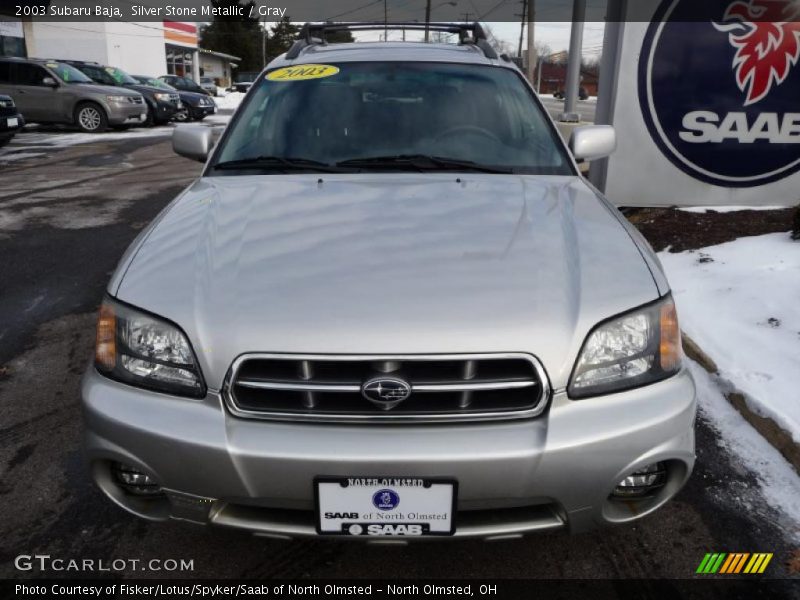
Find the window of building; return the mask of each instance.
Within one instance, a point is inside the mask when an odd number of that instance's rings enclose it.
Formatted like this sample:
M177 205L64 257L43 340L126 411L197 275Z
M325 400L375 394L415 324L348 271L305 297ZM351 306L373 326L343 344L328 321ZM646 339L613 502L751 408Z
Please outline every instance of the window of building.
M19 19L4 14L0 23L0 56L27 57L23 28L22 23ZM0 14L6 11L10 12L9 8L1 7Z
M193 72L193 58L194 52L186 48L176 46L166 45L167 69L167 73L171 75L183 76L187 76L191 77Z

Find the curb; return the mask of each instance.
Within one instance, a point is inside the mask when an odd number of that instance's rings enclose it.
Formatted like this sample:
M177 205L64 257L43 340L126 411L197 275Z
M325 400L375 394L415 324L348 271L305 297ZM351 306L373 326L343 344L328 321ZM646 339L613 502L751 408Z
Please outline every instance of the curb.
M749 407L745 395L735 389L731 383L723 379L726 385L731 391L723 391L723 395L753 428L789 462L798 474L800 474L800 445L795 443L790 433L781 428L773 419L758 414ZM685 354L697 363L710 374L719 377L719 371L715 362L686 333L682 331L682 341Z

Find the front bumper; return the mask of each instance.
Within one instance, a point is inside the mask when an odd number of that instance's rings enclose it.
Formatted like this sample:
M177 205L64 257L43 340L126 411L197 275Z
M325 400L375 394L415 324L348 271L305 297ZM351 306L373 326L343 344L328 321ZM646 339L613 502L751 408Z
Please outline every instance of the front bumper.
M686 370L667 380L643 388L592 399L571 402L562 390L553 396L548 411L536 419L504 422L437 425L325 425L247 420L231 416L218 392L210 391L203 400L184 399L138 389L107 379L90 367L84 379L82 392L88 454L96 482L110 498L131 512L156 521L171 518L236 527L264 535L292 537L315 534L313 480L316 476L383 475L456 478L459 485L455 537L499 538L546 530L586 531L599 526L636 520L658 508L678 492L690 475L694 462L695 386ZM654 462L665 462L668 472L668 483L646 500L622 502L608 498L616 483L631 472ZM109 471L112 460L127 463L156 478L168 493L155 500L129 496L114 483Z
M11 113L5 114L0 111L0 134L4 135L9 134L13 134L15 133L24 127L25 123L23 116L19 113Z
M216 113L217 111L216 105L212 103L211 105L200 105L188 106L188 109L194 117L200 116L204 117Z
M147 104L117 103L109 102L106 107L109 124L114 125L133 124L145 122L147 115Z
M160 121L168 121L172 119L179 108L177 105L171 102L156 101L155 118Z

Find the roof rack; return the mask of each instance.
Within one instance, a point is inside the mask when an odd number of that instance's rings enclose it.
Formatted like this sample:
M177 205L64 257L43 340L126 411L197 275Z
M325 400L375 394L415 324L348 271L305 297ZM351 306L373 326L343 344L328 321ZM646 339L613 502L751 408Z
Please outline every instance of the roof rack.
M489 42L485 31L479 22L467 23L450 23L434 22L430 23L410 22L346 22L336 23L332 22L312 23L304 23L299 33L299 38L292 46L286 54L286 59L291 60L297 58L305 47L316 45L323 45L327 44L326 33L339 31L400 30L425 30L459 34L459 44L473 44L483 51L486 58L497 59L498 55Z

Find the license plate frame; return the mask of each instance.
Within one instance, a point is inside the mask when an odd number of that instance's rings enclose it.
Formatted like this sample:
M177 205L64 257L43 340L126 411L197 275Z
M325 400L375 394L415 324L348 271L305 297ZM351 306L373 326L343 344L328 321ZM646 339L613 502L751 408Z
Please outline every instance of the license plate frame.
M348 536L361 536L373 538L414 537L444 537L453 536L456 531L456 511L458 492L458 480L447 477L382 476L318 476L313 479L315 522L316 531L319 535ZM331 528L331 519L323 519L323 513L330 503L330 494L348 488L353 489L352 495L358 494L362 509L366 499L376 508L370 508L376 515L391 514L392 518L361 518L372 516L351 507L350 517L335 519L340 521L338 530ZM447 496L449 490L448 506L445 511L447 528L441 528L437 522L431 530L432 523L441 519L395 518L392 511L405 500L404 509L407 509L410 499L412 509L418 512L425 507L418 506L422 494ZM401 497L393 508L383 508L378 510L374 497L385 488L395 494L395 498ZM375 533L375 525L382 527L382 533ZM368 482L350 486L351 481ZM336 484L342 489L331 488L331 484ZM342 482L348 482L348 486L342 486ZM439 506L436 510L442 511L443 507ZM411 485L402 483L411 481ZM427 508L431 513L435 509ZM354 530L353 525L360 526ZM418 534L417 527L422 529Z

